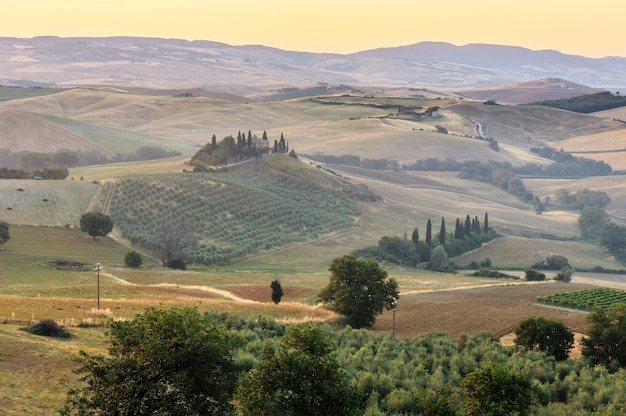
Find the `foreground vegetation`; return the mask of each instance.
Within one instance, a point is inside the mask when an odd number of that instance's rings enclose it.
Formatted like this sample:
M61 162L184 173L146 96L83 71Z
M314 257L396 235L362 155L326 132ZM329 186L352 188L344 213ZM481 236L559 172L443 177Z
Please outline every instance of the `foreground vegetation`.
M228 314L207 313L201 314L193 309L174 309L165 310L150 309L130 322L113 324L109 333L109 356L83 353L79 373L85 377L83 387L70 391L63 414L96 414L128 406L141 414L166 413L260 415L287 414L413 415L526 414L541 415L618 414L626 397L625 370L594 365L592 361L558 359L546 352L527 348L502 347L491 335L484 333L464 337L458 345L442 333L428 333L403 341L384 335L348 328L338 331L322 326L288 327L266 318L245 320ZM303 383L312 368L324 375L324 382ZM122 379L134 379L133 383L117 383Z

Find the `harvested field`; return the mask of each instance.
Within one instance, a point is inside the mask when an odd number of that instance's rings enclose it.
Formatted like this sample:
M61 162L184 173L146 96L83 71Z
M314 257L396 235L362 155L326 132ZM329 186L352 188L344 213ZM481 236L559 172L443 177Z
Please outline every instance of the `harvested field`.
M586 312L541 306L536 303L536 296L573 291L591 287L587 285L555 283L525 283L517 285L487 287L471 289L410 294L400 297L396 314L396 334L401 338L412 337L422 332L441 331L447 333L454 341L459 341L461 335L486 331L498 337L511 333L521 319L531 316L540 316L561 321L573 331L584 333L587 327ZM388 311L378 318L374 330L383 331L392 331L393 312Z

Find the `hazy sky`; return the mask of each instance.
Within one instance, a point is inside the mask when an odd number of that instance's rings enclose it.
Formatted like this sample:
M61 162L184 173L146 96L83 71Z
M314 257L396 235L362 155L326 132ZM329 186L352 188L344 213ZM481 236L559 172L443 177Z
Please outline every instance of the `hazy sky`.
M31 37L43 35L71 36L144 36L217 41L234 45L259 44L297 51L350 53L373 48L406 45L424 41L442 41L460 45L471 43L485 43L520 46L532 49L555 49L564 53L584 55L589 57L626 56L626 1L622 0L390 0L315 0L303 2L296 0L0 0L0 36Z

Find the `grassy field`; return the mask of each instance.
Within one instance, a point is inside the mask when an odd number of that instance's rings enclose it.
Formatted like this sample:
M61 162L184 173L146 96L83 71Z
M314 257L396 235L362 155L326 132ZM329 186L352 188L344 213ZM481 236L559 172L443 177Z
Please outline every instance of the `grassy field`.
M0 219L11 224L23 224L49 226L65 226L78 227L80 216L85 212L91 200L98 190L98 185L87 181L80 181L77 176L76 180L55 181L33 180L0 180Z

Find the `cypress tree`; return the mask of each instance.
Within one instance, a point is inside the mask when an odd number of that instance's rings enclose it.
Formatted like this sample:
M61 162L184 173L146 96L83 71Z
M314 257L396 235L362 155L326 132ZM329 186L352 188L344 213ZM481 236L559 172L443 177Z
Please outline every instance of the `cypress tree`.
M418 229L419 228L415 227L412 233L412 242L416 244L418 243L419 239L419 234Z
M266 131L264 131L262 136L262 140L267 141L268 139Z
M440 227L439 238L439 243L443 245L444 243L445 245L446 235L445 219L446 218L442 217L441 228Z
M471 227L471 220L469 215L470 214L466 215L464 227L464 234L469 236L472 230Z
M211 149L213 152L216 148L217 147L216 136L217 135L213 134L211 144Z
M284 292L283 291L282 286L279 280L275 278L275 280L271 282L270 287L272 289L271 296L272 301L276 304L280 303L282 297Z
M432 246L432 226L431 221L432 220L428 219L426 228L426 232L425 241L428 246Z
M487 234L489 229L488 218L488 214L486 211L484 219L484 233Z
M459 218L456 219L455 227L454 238L457 239L462 239L463 237L462 232L463 232L461 227Z

